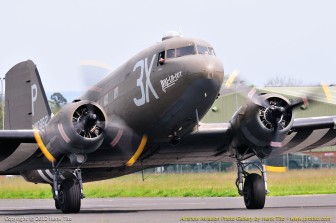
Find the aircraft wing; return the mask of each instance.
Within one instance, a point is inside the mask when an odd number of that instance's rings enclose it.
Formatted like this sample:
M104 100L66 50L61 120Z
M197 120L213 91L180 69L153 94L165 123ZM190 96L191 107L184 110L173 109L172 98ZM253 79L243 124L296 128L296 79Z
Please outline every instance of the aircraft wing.
M34 130L0 130L0 143L8 142L25 143L36 143L34 136Z
M285 152L289 152L292 153L300 151L308 150L330 146L336 145L336 116L327 116L323 117L303 118L295 119L292 128L283 143L285 147L287 147Z
M183 138L177 146L170 143L161 143L160 148L152 154L148 156L144 155L142 158L142 165L161 165L175 163L198 163L224 161L235 161L234 154L230 148L237 133L232 127L231 123L200 123L198 129ZM302 118L295 119L292 127L288 134L283 141L283 149L278 149L283 153L291 153L323 147L332 146L336 144L336 116L328 116L324 117ZM34 136L34 130L2 130L0 133L0 145L2 148L2 154L10 154L14 152L18 145L22 143L36 143Z
M27 160L35 154L37 150L39 150L34 137L34 130L0 130L0 171L7 171L12 168L22 163ZM5 173L8 174L10 173Z
M250 143L235 139L242 133L233 128L232 123L201 123L198 129L182 139L178 145L172 145L169 143L161 144L159 149L147 159L143 159L142 165L159 165L177 163L185 164L190 163L195 163L236 161L235 154L233 147L241 142L245 144L240 145L242 154L243 153L249 154L246 144ZM282 142L282 148L272 148L274 151L270 155L277 155L283 153L291 153L318 148L336 145L336 116L329 116L327 117L301 118L295 119L292 127ZM259 135L260 139L265 136Z

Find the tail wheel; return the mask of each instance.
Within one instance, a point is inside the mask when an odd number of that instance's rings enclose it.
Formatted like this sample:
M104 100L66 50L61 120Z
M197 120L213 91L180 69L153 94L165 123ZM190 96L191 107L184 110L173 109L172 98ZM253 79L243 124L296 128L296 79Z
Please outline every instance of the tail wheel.
M244 187L243 189L244 201L247 209L262 209L264 206L266 197L265 188L265 183L263 179L260 175L253 173L248 175L245 179Z
M64 180L61 184L61 186L59 196L60 197L59 202L63 213L77 213L80 211L81 203L81 194L80 185L78 181L75 179L69 178Z

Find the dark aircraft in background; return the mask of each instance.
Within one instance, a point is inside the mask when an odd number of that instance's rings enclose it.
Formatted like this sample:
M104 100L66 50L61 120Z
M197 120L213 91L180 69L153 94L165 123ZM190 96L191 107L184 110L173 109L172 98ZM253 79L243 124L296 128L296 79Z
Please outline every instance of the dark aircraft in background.
M0 175L21 175L29 182L51 184L56 207L66 213L75 213L80 211L81 199L84 198L83 183L107 179L133 173L144 169L171 164L183 164L207 162L237 162L238 172L236 183L239 194L243 196L247 209L263 209L268 191L264 158L286 152L294 152L336 144L336 116L294 119L292 110L307 103L307 98L291 100L277 94L260 94L254 91L249 92L247 104L241 106L228 123L201 123L200 121L216 99L223 81L224 72L222 63L216 56L213 47L205 41L172 35L164 37L162 41L140 52L91 88L77 100L63 107L56 115L52 116L37 68L33 62L29 60L16 65L6 73L5 124L6 130L0 131ZM261 175L245 171L246 163L242 161L255 155L260 159L259 167Z

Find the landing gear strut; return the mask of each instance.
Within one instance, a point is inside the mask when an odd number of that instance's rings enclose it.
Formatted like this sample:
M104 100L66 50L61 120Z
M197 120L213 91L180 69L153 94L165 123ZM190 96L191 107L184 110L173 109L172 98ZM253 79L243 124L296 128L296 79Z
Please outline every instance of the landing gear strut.
M243 163L241 159L237 159L238 174L236 182L237 189L239 194L244 197L244 202L247 209L261 209L264 207L266 196L269 192L267 188L267 176L265 166L262 159L260 163L249 163L245 162ZM259 175L255 173L249 173L244 169L249 165L253 165L257 167L261 171L262 175Z
M78 167L73 173L72 177L61 179L62 172L57 169L57 168L53 166L53 183L52 187L53 195L55 201L55 205L56 209L61 209L63 213L79 213L81 205L81 200L85 197L83 193L83 189L81 171Z

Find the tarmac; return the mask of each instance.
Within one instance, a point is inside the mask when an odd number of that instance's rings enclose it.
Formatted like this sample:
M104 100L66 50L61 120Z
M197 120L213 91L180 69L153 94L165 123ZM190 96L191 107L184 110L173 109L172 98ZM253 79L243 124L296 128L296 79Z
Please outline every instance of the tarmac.
M88 199L82 200L82 205L81 212L77 214L64 214L54 208L54 201L50 199L0 199L0 222L99 222L106 223L110 222L127 223L134 222L139 223L144 222L148 223L153 222L167 223L178 222L239 222L243 223L252 222L336 222L336 195L302 195L304 196L267 197L265 208L261 210L246 210L242 197L204 198L120 198Z

